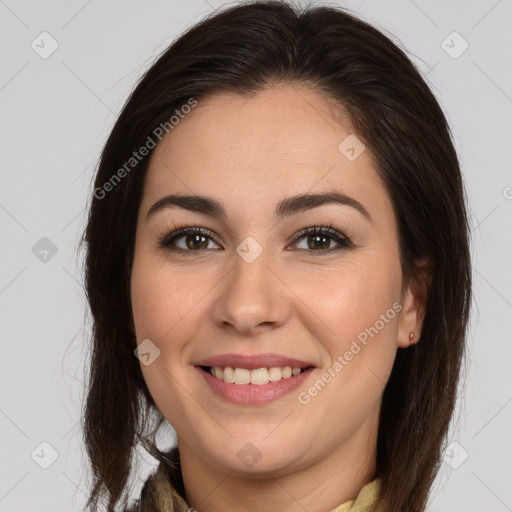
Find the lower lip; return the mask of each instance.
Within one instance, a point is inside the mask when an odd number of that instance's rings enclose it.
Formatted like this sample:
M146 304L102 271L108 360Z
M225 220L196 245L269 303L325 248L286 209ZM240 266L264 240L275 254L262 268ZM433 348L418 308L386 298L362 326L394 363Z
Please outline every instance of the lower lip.
M212 390L223 398L232 403L239 405L261 405L278 399L300 386L308 377L314 368L311 367L299 374L286 379L268 383L263 385L246 384L240 385L227 383L211 375L211 373L205 371L200 367L196 367Z

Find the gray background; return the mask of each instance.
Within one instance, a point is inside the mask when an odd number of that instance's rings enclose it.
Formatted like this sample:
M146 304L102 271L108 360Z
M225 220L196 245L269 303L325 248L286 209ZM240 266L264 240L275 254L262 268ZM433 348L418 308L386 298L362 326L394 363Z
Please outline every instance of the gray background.
M0 100L1 182L0 193L1 258L0 271L1 360L0 415L0 512L77 511L82 507L89 478L81 441L80 418L89 324L81 277L81 255L76 253L78 240L85 225L85 207L98 154L132 86L158 53L189 26L226 2L212 0L168 1L32 1L0 0ZM469 343L469 369L450 436L451 447L446 454L430 503L430 512L512 511L512 385L511 358L512 274L510 270L512 195L511 150L512 76L510 55L512 48L512 2L508 0L455 1L383 0L339 2L399 40L426 77L451 124L470 199L475 296ZM141 454L141 482L154 467L154 460ZM52 37L59 46L47 59L40 55L52 49ZM163 443L172 444L171 430Z

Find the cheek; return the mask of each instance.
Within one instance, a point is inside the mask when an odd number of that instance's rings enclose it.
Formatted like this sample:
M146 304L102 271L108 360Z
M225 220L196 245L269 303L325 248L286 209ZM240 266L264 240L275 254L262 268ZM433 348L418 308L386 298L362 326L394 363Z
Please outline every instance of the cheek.
M187 284L182 276L181 282L179 272L172 272L152 255L141 250L134 260L131 279L131 296L135 328L138 344L147 338L158 347L159 355L148 365L141 363L141 370L145 381L158 409L174 425L181 426L183 411L190 409L189 395L179 391L188 387L187 381L188 375L182 375L180 367L184 355L183 347L194 335L192 328L199 323L193 320L194 307L191 302L197 299L187 291ZM189 283L192 289L199 284Z
M394 260L382 258L382 262L375 264L371 260L364 264L360 258L357 265L349 265L307 284L302 293L309 297L309 302L320 320L318 336L333 361L339 356L350 350L359 354L352 359L358 359L360 364L371 360L377 364L380 357L385 360L394 359L400 304L401 271L399 265ZM358 351L358 344L362 350Z
M131 279L131 295L135 326L138 340L146 338L154 339L157 344L163 344L170 337L180 339L175 333L186 326L189 315L193 315L194 305L198 304L204 292L204 283L195 283L193 276L182 273L141 250L134 261Z
M150 365L141 364L141 370L150 392L159 408L170 421L180 424L179 411L190 409L189 394L183 394L183 389L193 389L195 373L190 371L189 363L194 345L191 341L200 338L199 332L205 322L208 291L215 284L206 280L207 276L201 273L182 270L176 266L172 266L160 256L143 249L136 255L132 269L131 286L131 293L135 330L138 343L148 338L158 348L159 354Z
M152 267L149 262L145 262L144 258L140 258L133 266L131 284L131 295L133 312L136 331L138 340L149 338L155 341L161 340L165 327L169 328L172 324L172 313L176 310L172 293L164 293L167 288L167 284L161 277L161 273Z

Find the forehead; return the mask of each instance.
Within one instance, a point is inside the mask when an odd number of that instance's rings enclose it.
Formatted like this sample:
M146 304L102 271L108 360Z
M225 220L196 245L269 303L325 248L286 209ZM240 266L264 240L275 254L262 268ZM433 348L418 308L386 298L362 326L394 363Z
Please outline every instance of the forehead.
M347 146L353 146L358 154L364 146L339 104L308 88L296 86L281 86L266 89L251 95L223 92L198 100L197 106L176 125L157 147L151 159L146 178L144 197L148 200L156 200L166 193L177 192L212 195L220 199L230 197L244 202L245 207L261 207L266 202L275 203L284 196L308 192L334 189L356 196L366 196L366 202L386 202L386 193L375 170L372 154L366 148L354 159L354 152L346 154Z

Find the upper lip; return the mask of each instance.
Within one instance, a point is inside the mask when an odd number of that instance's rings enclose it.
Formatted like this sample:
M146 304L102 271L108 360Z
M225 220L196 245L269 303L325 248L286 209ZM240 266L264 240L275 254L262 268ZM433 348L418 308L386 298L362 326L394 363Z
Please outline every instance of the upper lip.
M271 353L265 353L254 355L230 354L224 354L213 356L195 363L195 366L211 366L240 368L251 369L277 367L294 367L306 368L310 366L314 366L312 363Z

